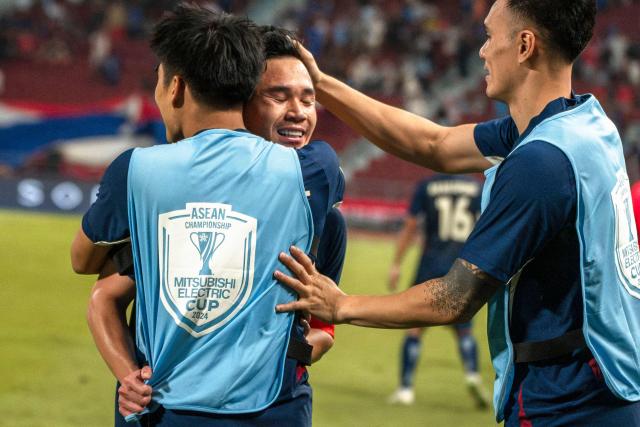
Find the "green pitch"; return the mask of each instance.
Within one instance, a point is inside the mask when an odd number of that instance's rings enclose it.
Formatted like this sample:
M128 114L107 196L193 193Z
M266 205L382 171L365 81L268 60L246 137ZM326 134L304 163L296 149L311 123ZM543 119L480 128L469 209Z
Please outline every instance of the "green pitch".
M74 275L69 264L69 245L80 222L79 217L27 214L21 212L0 211L0 231L2 235L0 250L0 380L0 426L17 427L112 426L114 381L94 347L85 322L86 303L93 278ZM446 328L431 329L425 336L416 389L416 404L411 407L388 406L385 399L397 386L399 345L403 332L339 326L336 332L336 345L320 362L311 368L311 382L314 387L314 425L322 427L359 426L486 426L495 425L490 411L477 411L467 393L452 331ZM391 241L351 235L342 285L348 293L383 293L389 260L393 249ZM475 334L479 342L482 372L486 385L490 385L492 376L486 343L485 314L483 310L476 321ZM411 279L414 255L405 265L405 284Z

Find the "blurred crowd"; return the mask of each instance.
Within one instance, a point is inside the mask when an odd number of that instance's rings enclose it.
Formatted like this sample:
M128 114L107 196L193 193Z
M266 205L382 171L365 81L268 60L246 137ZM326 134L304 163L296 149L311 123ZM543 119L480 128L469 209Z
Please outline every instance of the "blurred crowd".
M318 59L323 69L361 90L421 114L452 124L470 120L481 120L505 113L501 105L487 101L481 81L482 65L477 54L485 36L482 23L492 0L307 0L303 1L271 1L273 23L295 30ZM0 16L0 70L4 62L18 59L36 64L73 64L81 60L101 77L103 83L117 88L127 70L123 65L127 48L136 41L143 42L153 22L175 2L166 0L17 0L14 7ZM640 142L640 126L640 34L635 23L626 26L624 20L636 21L639 0L598 0L602 17L623 10L598 29L599 33L576 65L577 91L594 91L622 132L631 129L625 139ZM203 2L218 10L245 14L256 0L219 0ZM11 83L11 76L0 71L0 90Z
M116 85L121 81L122 63L121 54L127 42L144 39L149 32L151 26L164 11L171 8L175 1L161 0L16 0L13 6L0 16L0 64L4 61L15 59L33 61L34 65L39 63L63 65L72 64L80 59L88 59L89 65L102 75L106 83ZM200 1L214 9L242 13L249 1L237 0L221 0L209 2Z

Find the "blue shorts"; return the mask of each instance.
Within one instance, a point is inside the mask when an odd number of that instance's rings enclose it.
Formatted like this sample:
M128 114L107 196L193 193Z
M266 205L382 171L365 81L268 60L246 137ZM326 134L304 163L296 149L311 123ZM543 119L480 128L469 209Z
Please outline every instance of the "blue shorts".
M566 426L598 426L635 427L640 426L640 402L630 402L619 399L609 390L604 381L598 365L588 351L582 350L573 355L547 362L525 363L516 364L514 384L505 409L505 427Z

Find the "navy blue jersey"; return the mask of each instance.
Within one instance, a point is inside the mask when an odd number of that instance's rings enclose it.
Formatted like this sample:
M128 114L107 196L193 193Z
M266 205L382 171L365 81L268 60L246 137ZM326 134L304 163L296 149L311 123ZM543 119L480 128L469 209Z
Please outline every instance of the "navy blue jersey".
M347 235L347 229L345 219L339 210L335 207L330 209L327 215L323 233L320 240L317 257L316 267L319 272L331 278L337 285L340 281L346 251Z
M561 150L544 141L531 141L504 160L498 168L495 183L491 191L491 200L459 256L502 282L506 282L521 270L514 293L510 313L511 338L514 343L552 339L583 326L583 309L580 276L580 248L575 227L577 198L574 173L571 164ZM518 425L518 417L538 417L587 408L600 410L622 404L606 387L595 360L585 348L563 358L540 362L516 364L516 374L505 412L506 425ZM514 121L509 117L476 125L474 135L477 146L486 157L505 157L541 121L580 104L585 98L578 97L570 99L560 98L548 104L541 114L533 119L523 134L519 136ZM581 418L566 418L561 425L580 424L589 417Z
M315 236L320 237L318 259L322 266L320 270L338 282L341 274L346 248L346 226L340 212L332 206L341 202L344 190L344 178L338 166L338 160L334 150L324 141L314 141L306 146L296 151L300 162L305 189L312 212ZM106 171L102 179L97 199L84 216L82 222L82 227L86 235L94 242L114 243L129 239L129 229L127 207L127 180L129 164L133 150L128 150L116 158ZM296 372L297 360L286 358L282 389L273 406L283 406L278 402L287 402L285 406L298 405L291 400L301 396L310 398L311 392L305 376L299 379ZM303 336L303 329L297 322L292 329L292 337L301 340Z
M513 300L511 326L512 342L536 341L554 338L582 326L582 305L579 270L579 248L575 226L576 189L572 166L560 149L543 141L532 141L503 161L497 172L496 181L491 193L491 202L478 221L460 256L500 281L506 282L529 262L521 274ZM524 134L519 137L513 120L509 117L480 124L475 129L476 144L485 156L505 157L540 121L576 105L578 100L560 99L549 104L541 114L533 119Z
M420 283L433 278L444 276L458 256L466 240L473 228L480 211L481 184L471 177L458 175L449 175L437 174L420 182L416 188L408 212L410 216L423 218L424 246L415 279L415 283Z
M133 150L127 150L115 159L107 169L100 184L97 199L84 216L82 222L83 230L90 240L96 243L101 242L113 243L128 239L129 233L127 202L127 179L130 159ZM300 161L304 184L313 216L314 228L314 234L318 237L322 235L326 215L334 205L342 201L344 190L344 178L339 168L337 156L334 150L324 141L315 141L296 151Z

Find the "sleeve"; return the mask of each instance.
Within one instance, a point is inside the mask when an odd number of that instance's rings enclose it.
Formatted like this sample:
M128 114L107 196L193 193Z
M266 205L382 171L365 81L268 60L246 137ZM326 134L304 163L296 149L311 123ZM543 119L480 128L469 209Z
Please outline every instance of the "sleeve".
M125 275L135 280L134 265L131 242L125 242L120 245L116 246L111 254L111 259L114 263L116 267L119 274L124 276Z
M511 117L507 117L496 119L478 124L474 129L474 139L477 146L481 153L487 157L499 157L503 158L507 156L512 149L519 136L515 123Z
M335 325L327 323L324 322L313 317L311 317L310 323L310 327L314 329L318 329L322 330L330 335L331 335L331 337L335 338Z
M305 188L312 213L315 235L322 236L325 223L325 217L332 207L342 201L344 189L344 177L339 167L338 157L333 149L325 141L314 141L306 146L296 151L300 162Z
M492 190L489 204L481 216L462 250L460 257L473 264L496 279L506 283L529 260L535 257L543 247L561 231L563 227L575 221L577 195L573 169L568 159L560 149L548 143L540 141L532 141L515 152L500 165Z
M347 230L346 223L342 214L337 208L331 208L326 218L325 228L320 240L318 251L316 266L319 272L329 277L338 284L340 280L345 258L347 241Z
M90 207L83 217L82 222L83 231L92 242L99 243L112 244L121 242L129 238L130 233L129 229L127 203L127 182L129 165L133 149L126 151L116 158L106 170L100 184L96 200Z
M416 187L413 195L407 212L409 216L416 217L425 211L425 203L427 182L426 180L419 183Z

